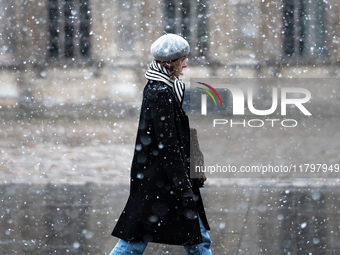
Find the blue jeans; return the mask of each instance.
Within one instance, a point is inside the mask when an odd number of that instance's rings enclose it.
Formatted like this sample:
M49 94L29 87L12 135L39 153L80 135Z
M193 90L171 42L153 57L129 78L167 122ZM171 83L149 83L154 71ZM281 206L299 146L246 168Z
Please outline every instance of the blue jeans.
M200 228L202 236L202 243L194 245L185 245L183 246L186 251L188 255L211 255L211 248L210 250L211 241L209 236L200 218L199 216L199 218ZM110 255L126 255L131 254L138 255L142 255L147 246L148 243L136 242L127 242L123 240L120 239L119 241L111 252Z

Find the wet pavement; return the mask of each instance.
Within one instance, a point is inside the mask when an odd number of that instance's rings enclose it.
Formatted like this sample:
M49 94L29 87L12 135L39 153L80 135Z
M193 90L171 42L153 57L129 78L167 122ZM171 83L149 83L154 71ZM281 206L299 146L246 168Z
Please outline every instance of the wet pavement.
M4 118L0 122L0 178L1 214L0 249L3 254L108 254L117 240L110 233L125 204L129 188L129 168L131 163L137 123L137 117L127 117L122 119L27 119ZM209 178L206 185L202 190L211 228L212 249L215 254L340 254L339 222L340 192L338 178L316 178L311 175L292 179L289 175L282 178L266 175L259 178ZM288 133L281 129L262 132L258 130L254 132L247 129L228 130L228 147L224 152L230 159L232 164L253 164L255 154L256 162L284 156L278 162L287 163L296 153L290 150L296 140L307 151L298 155L298 159L311 160L310 155L330 164L339 162L339 144L339 118L328 118L324 125L314 129L299 128L294 132ZM145 254L185 254L183 247L149 244ZM212 135L207 132L200 132L200 141L206 160L218 156L221 151L209 148ZM251 137L255 148L250 148L245 138ZM269 150L267 145L275 140L275 146Z
M301 187L267 185L243 186L224 185L219 187L208 185L202 191L211 228L212 250L214 254L339 254L340 250L339 199L340 188L328 187ZM61 184L57 185L46 184L9 184L0 186L0 194L2 203L1 216L0 247L3 254L108 254L117 241L110 233L125 204L128 193L128 185L102 185L90 183L84 185ZM149 243L145 254L185 254L183 247Z

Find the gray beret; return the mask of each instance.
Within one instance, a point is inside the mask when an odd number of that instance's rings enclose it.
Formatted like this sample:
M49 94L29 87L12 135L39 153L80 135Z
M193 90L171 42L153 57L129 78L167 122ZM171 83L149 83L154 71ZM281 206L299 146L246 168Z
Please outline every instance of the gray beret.
M151 53L155 60L162 61L162 62L174 60L184 56L188 55L190 51L190 47L188 43L185 39L178 35L174 34L166 34L157 39L151 46Z

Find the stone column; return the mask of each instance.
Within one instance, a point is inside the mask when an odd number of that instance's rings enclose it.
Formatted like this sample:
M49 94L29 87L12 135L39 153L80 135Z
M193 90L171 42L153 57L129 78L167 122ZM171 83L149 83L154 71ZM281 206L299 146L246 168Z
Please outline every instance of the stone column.
M13 34L13 30L16 23L14 18L13 4L11 0L0 0L0 51L0 64L1 68L0 75L0 106L15 106L17 101L18 93L16 83L15 75L13 75L14 60L15 42Z
M271 65L278 61L281 55L282 51L282 43L281 39L282 25L282 11L280 7L281 1L273 1L265 0L260 3L260 9L261 9L259 17L260 21L260 29L258 49L259 49L258 60L263 64L267 64Z
M230 54L232 53L233 45L233 41L231 35L232 25L232 14L231 9L232 5L231 1L211 0L210 3L210 13L213 13L215 15L210 15L209 30L211 46L210 47L210 57L225 66L229 63L230 59Z
M91 45L92 55L93 59L100 61L110 61L111 57L117 53L117 46L115 42L115 35L117 19L117 12L116 1L104 0L99 0L91 4Z
M327 40L327 50L328 56L331 61L334 65L337 61L339 64L340 54L340 6L337 0L330 0L326 6L327 6L327 22L326 20L327 28L327 32L326 36Z
M1 35L0 40L0 65L5 66L11 65L12 63L13 58L14 44L12 30L15 25L15 21L13 18L13 10L11 1L5 0L0 0L0 15L1 19L0 26L0 31Z
M14 53L13 51L14 58L14 62L16 66L16 77L18 92L18 103L21 108L27 108L31 105L32 93L26 81L26 73L31 73L27 69L28 51L26 37L27 39L27 32L28 28L26 24L26 10L24 10L25 7L22 0L13 0L13 20L18 26L13 26L13 39L15 42Z

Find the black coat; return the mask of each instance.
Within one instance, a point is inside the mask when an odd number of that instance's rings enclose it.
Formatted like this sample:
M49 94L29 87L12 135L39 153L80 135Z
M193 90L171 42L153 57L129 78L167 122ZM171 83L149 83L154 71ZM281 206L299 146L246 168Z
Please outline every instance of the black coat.
M198 218L196 217L198 212L206 229L210 230L205 214L199 188L189 177L190 165L190 134L188 117L178 102L173 90L163 82L157 81L149 81L144 89L143 98L134 155L131 170L131 179L130 194L126 205L113 231L112 235L127 241L138 242L152 242L181 245L196 244L202 242ZM196 208L184 208L181 199L181 190L192 188L197 199Z

